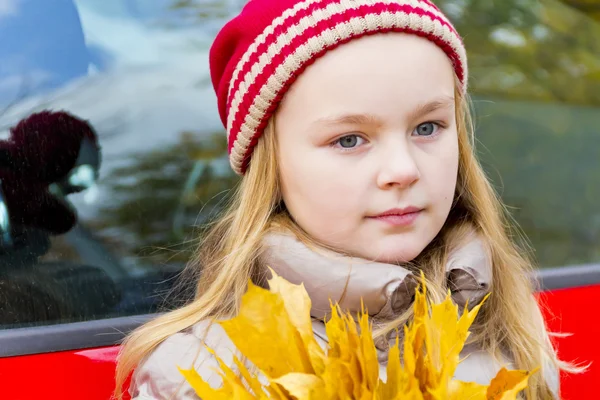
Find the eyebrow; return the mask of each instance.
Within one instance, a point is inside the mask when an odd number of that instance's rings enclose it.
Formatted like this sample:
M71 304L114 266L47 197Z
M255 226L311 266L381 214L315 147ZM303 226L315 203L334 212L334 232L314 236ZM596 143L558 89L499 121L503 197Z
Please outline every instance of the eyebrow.
M346 114L344 115L329 117L320 118L315 121L315 124L334 125L346 124L347 125L382 125L382 122L380 118L373 114Z
M319 118L313 124L336 125L344 124L349 125L373 125L380 126L384 124L381 118L373 114L367 114L347 114L338 116ZM454 105L455 100L453 96L443 96L417 106L409 115L409 120L415 120L423 116L442 108L448 108Z
M414 120L418 119L423 116L442 108L449 108L455 105L455 100L453 96L444 96L435 99L426 103L421 104L416 107L409 115L409 120Z

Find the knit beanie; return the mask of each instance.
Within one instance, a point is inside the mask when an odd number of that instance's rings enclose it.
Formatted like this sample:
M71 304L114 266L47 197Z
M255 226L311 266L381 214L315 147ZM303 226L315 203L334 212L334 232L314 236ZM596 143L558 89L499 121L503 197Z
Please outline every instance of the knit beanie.
M329 50L356 38L377 33L398 32L414 34L430 40L445 52L452 64L461 86L460 90L465 91L467 83L467 68L466 53L461 38L445 15L430 0L250 0L238 15L226 24L218 34L210 50L211 79L217 95L219 113L227 132L230 163L236 173L245 174L254 147L285 93L304 69Z

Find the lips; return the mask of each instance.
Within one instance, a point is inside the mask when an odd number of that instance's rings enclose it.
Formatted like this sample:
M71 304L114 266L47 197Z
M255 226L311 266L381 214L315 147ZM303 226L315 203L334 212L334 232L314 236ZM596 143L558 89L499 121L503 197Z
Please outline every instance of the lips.
M408 206L410 207L402 208L396 208L388 210L380 214L374 216L371 218L377 218L389 216L400 216L408 214L415 213L422 211L422 208L417 207L413 206Z
M394 226L408 226L413 224L422 213L423 209L418 207L411 206L404 208L397 208L388 210L380 214L368 217L370 219L378 221Z

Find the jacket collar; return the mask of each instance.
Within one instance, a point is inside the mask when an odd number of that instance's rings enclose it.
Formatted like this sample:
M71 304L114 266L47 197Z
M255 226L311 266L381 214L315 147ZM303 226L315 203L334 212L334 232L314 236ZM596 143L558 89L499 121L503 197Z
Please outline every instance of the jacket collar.
M342 310L354 313L361 311L361 299L367 311L373 318L392 319L404 312L411 303L417 283L417 277L404 267L396 265L374 262L358 258L346 256L320 248L310 248L289 232L283 233L270 233L265 237L260 258L261 265L270 267L280 276L295 284L303 283L312 302L311 314L313 318L322 319L329 315L330 307L330 300L339 304ZM492 270L491 259L479 234L472 230L458 240L449 253L446 268L446 275L454 302L461 308L467 304L471 305L478 304L490 290L492 282Z

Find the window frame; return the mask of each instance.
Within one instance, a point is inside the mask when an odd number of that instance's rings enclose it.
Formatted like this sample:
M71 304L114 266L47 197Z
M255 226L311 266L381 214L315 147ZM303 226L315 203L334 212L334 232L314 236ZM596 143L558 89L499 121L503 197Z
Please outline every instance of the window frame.
M78 350L119 345L126 335L136 328L159 315L155 313L82 322L33 327L0 330L0 357L12 357L73 350ZM594 264L540 269L534 273L534 278L537 282L541 292L596 285L600 285L600 263Z

